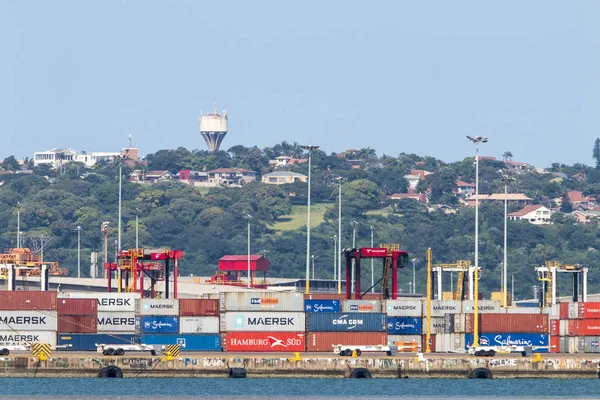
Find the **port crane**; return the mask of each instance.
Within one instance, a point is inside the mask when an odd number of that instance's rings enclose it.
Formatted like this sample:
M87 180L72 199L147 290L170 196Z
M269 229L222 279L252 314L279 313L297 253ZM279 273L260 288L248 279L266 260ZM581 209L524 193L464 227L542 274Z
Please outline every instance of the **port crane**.
M442 264L437 264L432 267L432 272L435 273L436 279L436 289L434 297L442 301L443 276L443 272L458 272L458 278L453 300L473 300L473 278L474 268L471 264L471 260L458 260L454 263Z
M572 273L573 302L579 301L579 286L581 283L582 291L582 301L587 302L587 277L588 269L579 264L564 264L557 260L545 261L545 266L540 266L534 267L536 273L539 281L541 282L540 294L540 302L542 307L556 304L557 292L557 273Z
M34 254L32 250L28 248L10 248L5 250L0 256L0 278L5 280L7 290L16 290L16 276L22 276L25 284L27 277L41 277L40 290L48 291L49 276L68 276L68 270L59 266L58 262L53 262L43 261L40 255Z

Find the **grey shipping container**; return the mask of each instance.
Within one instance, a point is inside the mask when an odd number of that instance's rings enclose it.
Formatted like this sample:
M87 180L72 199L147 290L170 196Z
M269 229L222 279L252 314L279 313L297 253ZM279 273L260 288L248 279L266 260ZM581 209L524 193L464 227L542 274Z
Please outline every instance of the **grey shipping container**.
M586 353L600 353L600 337L585 337L585 349L584 349Z
M136 314L144 316L179 316L179 301L176 299L140 299L136 301Z
M451 314L459 314L462 312L462 308L461 301L457 300L431 300L431 317L441 317L448 313ZM423 316L426 317L427 315L427 301L423 301Z
M17 332L22 331L57 331L57 311L23 311L0 311L0 331L7 331L12 330Z
M195 316L193 317L180 317L179 324L179 333L185 334L187 333L191 334L202 333L220 333L219 317L209 316L201 316L199 317Z
M294 292L226 292L224 296L225 311L287 311L304 312L304 297L302 293Z
M446 317L432 317L430 324L430 334L444 333L447 329L446 328ZM427 318L423 318L422 332L424 335L427 331ZM454 314L447 314L450 315Z
M384 304L384 309L388 316L400 316L419 317L423 317L423 308L421 300L386 300Z
M291 332L304 332L306 324L305 321L305 313L301 312L240 312L230 311L225 314L225 327L227 332L236 331L251 331L274 332L280 332L284 331Z
M501 307L501 303L499 301L487 300L478 300L478 308L479 312L486 313L497 313L504 312L504 308ZM462 307L463 313L474 313L474 301L466 300L462 302Z
M135 312L135 300L141 297L141 293L133 293L129 292L125 293L105 292L59 292L57 295L58 299L63 298L95 298L98 303L97 312Z

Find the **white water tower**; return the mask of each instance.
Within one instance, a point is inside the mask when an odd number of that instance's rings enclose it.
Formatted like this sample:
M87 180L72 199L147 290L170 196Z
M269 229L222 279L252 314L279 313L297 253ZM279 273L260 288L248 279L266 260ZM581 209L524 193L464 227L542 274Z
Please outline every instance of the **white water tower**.
M200 131L206 142L209 150L213 152L219 150L220 145L228 130L228 120L226 110L221 114L217 113L216 106L213 102L213 111L207 115L202 115L199 117Z

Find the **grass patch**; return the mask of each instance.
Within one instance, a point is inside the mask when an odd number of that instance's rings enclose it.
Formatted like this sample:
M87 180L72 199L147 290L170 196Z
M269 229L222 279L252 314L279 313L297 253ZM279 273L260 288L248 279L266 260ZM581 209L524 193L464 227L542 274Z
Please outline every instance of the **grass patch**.
M296 205L292 206L292 210L291 214L280 217L279 221L270 226L271 229L282 231L296 230L303 226L306 226L308 214L307 211L308 206L300 206ZM334 205L330 203L318 203L316 204L311 204L311 228L319 225L324 221L323 217L326 210Z
M366 215L376 215L387 216L393 213L392 210L391 206L388 206L381 209L367 211Z

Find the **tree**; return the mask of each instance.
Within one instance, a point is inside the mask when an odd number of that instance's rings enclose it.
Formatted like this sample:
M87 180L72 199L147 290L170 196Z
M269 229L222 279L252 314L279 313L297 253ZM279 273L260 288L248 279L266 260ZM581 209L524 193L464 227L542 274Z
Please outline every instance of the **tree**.
M11 155L11 156L5 158L2 164L2 165L5 170L12 171L16 171L20 169L20 166L18 162L15 157Z
M600 169L600 138L597 138L595 141L593 151L593 158L595 159L596 163L596 169Z
M560 207L560 211L564 213L570 213L573 211L573 207L571 202L570 202L567 194L565 194L562 199L561 205Z
M512 154L510 151L506 151L503 153L503 157L504 161L507 161L512 160L513 155Z

